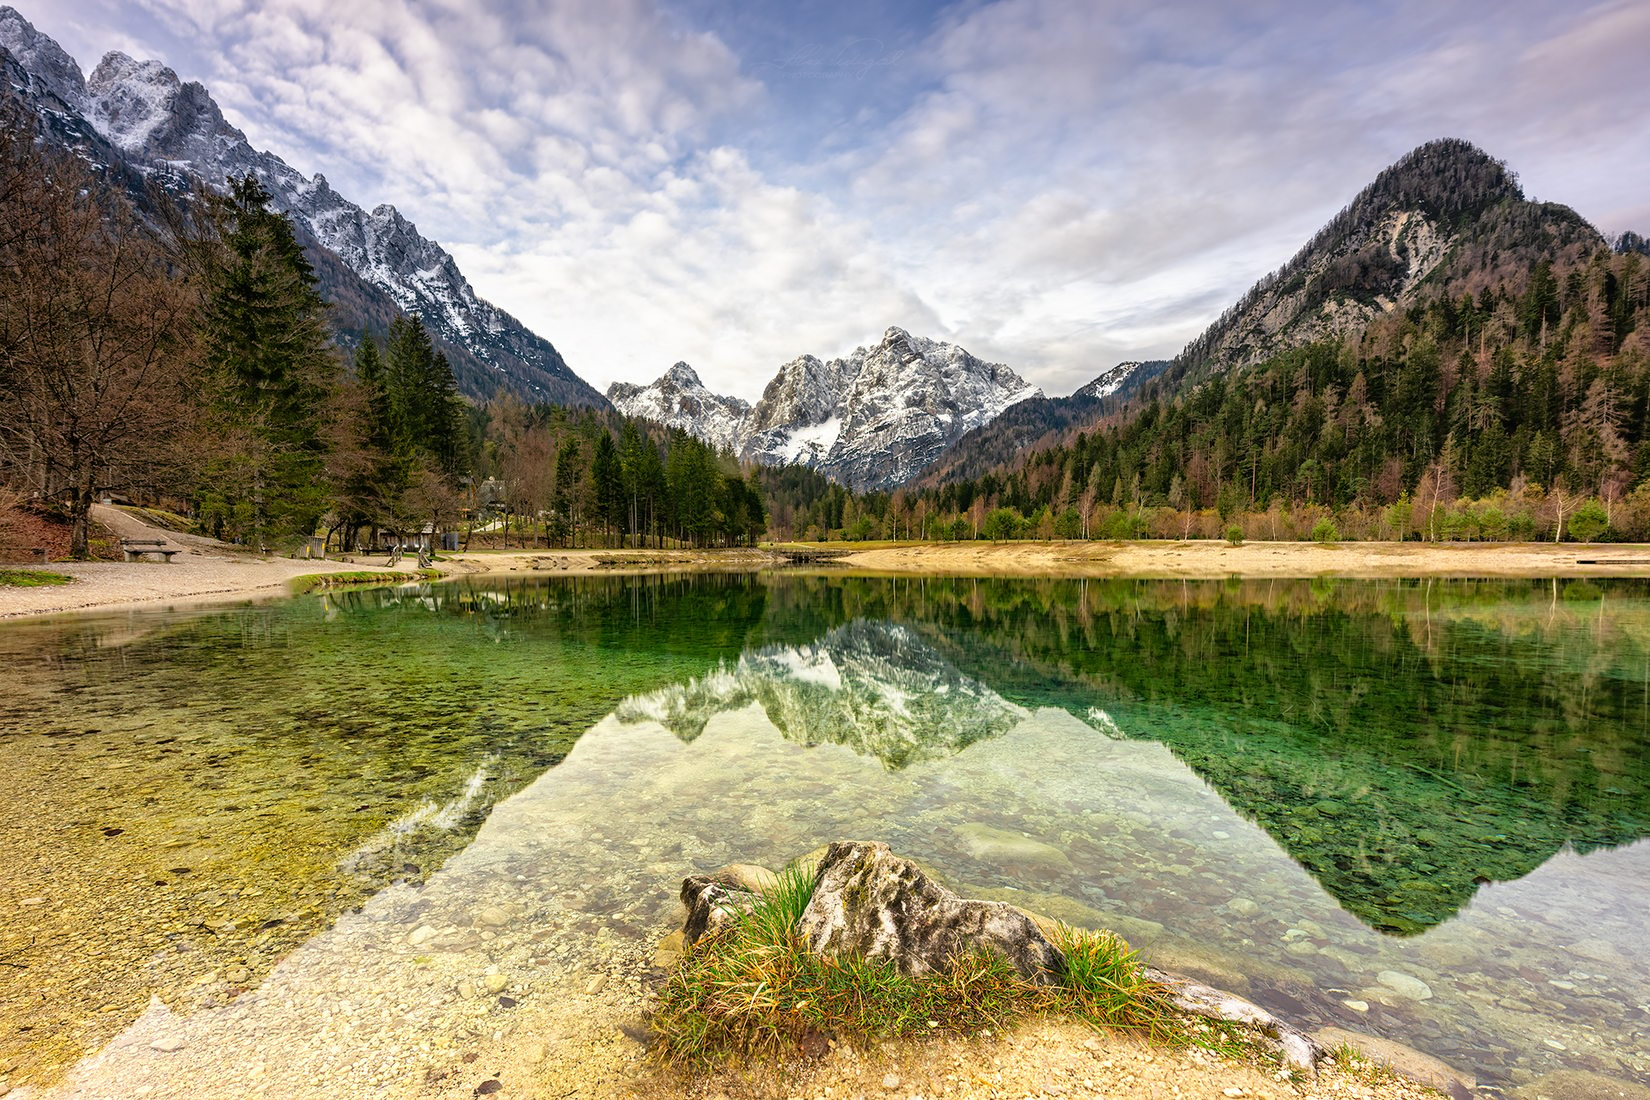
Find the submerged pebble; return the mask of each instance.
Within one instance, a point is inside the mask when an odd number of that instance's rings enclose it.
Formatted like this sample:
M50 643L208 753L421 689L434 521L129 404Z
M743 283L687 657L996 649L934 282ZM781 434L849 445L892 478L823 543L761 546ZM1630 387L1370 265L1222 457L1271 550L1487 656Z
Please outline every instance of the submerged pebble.
M1433 991L1428 984L1417 977L1393 970L1384 970L1377 975L1377 982L1388 990L1400 997L1417 1001L1424 1001L1433 997Z

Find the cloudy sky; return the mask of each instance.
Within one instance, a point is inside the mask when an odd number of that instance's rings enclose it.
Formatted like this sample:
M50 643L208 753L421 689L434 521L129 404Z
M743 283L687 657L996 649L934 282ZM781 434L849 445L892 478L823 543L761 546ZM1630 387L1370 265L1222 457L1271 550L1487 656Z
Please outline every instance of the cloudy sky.
M1259 276L1283 261L1384 166L1431 137L1462 136L1510 163L1532 197L1568 203L1608 233L1650 226L1650 4L1640 0L1188 0L970 0L949 4L894 0L12 0L88 69L110 48L159 59L206 85L249 138L367 207L389 201L453 252L479 292L549 338L592 384L650 380L679 358L692 363L712 388L754 399L778 364L805 352L839 355L896 324L1010 364L1052 393L1066 393L1121 359L1171 356Z

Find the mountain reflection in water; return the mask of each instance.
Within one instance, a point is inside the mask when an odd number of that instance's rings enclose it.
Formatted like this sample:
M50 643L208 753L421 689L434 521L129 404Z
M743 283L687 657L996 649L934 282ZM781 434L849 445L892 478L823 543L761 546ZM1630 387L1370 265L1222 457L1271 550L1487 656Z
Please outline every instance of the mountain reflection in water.
M756 703L787 739L806 745L837 744L877 759L890 770L950 756L983 739L1003 734L1027 713L973 678L963 675L913 629L889 622L856 621L828 632L814 644L803 646L770 646L748 651L702 677L623 702L615 713L621 721L655 720L689 743L699 736L712 716Z
M893 768L943 758L1010 727L1023 707L1054 705L1114 735L1163 743L1243 816L1257 823L1352 913L1374 929L1409 935L1447 920L1487 882L1520 879L1559 851L1619 846L1650 834L1650 785L1644 772L1650 603L1641 584L1573 585L1547 599L1541 582L1210 584L931 580L921 584L813 577L777 589L769 617L804 603L815 617L851 619L807 645L755 647L703 677L626 701L617 712L622 720L654 719L690 741L714 714L757 703L788 739L848 746Z
M499 889L473 839L487 834L543 855L622 835L590 896L622 892L646 915L670 904L670 880L732 860L784 860L844 834L890 840L965 888L1123 932L1157 961L1241 991L1290 1016L1402 1038L1508 1085L1563 1065L1650 1079L1643 1006L1650 1004L1649 925L1642 903L1650 833L1650 587L1642 582L1218 582L917 580L785 575L471 579L208 611L79 617L0 628L9 691L0 696L0 757L14 811L0 822L0 897L21 916L1 930L0 994L0 1060L18 1081L48 1082L159 999L178 1014L228 1006L363 903L413 898L446 880L455 900ZM1389 971L1414 978L1435 993L1422 1003L1382 983ZM549 836L535 813L563 823Z

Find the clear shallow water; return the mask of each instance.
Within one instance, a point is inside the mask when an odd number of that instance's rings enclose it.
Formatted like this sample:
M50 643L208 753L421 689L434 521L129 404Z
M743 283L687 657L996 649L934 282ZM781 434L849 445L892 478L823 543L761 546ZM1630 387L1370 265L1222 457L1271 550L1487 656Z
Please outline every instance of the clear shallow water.
M287 1001L341 961L369 975L422 921L443 932L457 960L557 969L527 949L535 920L558 925L575 954L663 933L682 874L738 860L777 864L841 836L882 837L973 893L1012 899L1071 921L1116 926L1158 962L1215 980L1307 1024L1336 1023L1401 1039L1502 1085L1568 1066L1650 1081L1649 849L1650 587L1636 583L1245 583L905 581L782 576L504 580L300 600L252 609L23 624L0 631L0 654L14 686L0 706L0 763L18 790L0 842L0 905L23 918L0 931L0 1058L19 1080L51 1080L164 1003L171 1018L260 1033L296 1027L287 1016L249 1024L277 985ZM460 931L483 898L511 914L509 926L485 941ZM433 976L419 1003L452 996ZM360 982L390 991L388 972Z

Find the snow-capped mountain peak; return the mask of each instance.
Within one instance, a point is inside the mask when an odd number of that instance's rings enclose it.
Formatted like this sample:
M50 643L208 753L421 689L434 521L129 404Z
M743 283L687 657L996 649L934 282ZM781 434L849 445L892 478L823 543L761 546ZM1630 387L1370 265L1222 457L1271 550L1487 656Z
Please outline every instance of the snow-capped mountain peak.
M677 361L662 377L661 381L668 380L680 387L702 387L701 379L689 364L684 361Z
M876 344L828 361L806 354L781 366L755 406L709 393L689 366L681 362L647 388L616 382L607 395L620 411L679 427L749 459L771 465L800 464L815 468L857 489L890 488L911 479L961 435L988 422L1013 404L1041 393L1006 365L983 362L955 345L913 335L903 328L891 325Z
M624 415L641 417L684 430L723 450L735 452L739 450L741 426L750 413L751 406L743 400L714 394L703 385L698 375L688 363L678 361L654 382L645 387L615 382L607 391L607 399Z
M11 6L0 6L0 47L12 54L16 63L36 80L43 89L55 96L71 109L80 110L84 104L86 95L86 82L79 65L50 37L40 33Z

